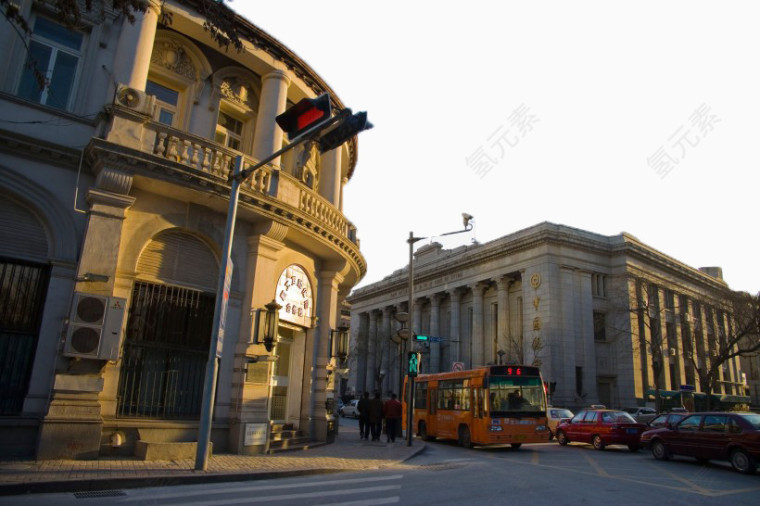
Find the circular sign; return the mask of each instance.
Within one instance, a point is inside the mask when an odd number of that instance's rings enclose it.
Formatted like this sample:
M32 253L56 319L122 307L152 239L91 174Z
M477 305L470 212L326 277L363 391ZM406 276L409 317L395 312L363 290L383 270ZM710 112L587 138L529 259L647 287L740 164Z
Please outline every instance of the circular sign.
M279 319L307 327L311 327L311 322L313 303L311 285L308 277L303 269L297 265L291 265L284 270L279 279L277 286L277 292L276 299L281 308L279 314Z
M541 278L539 273L535 273L531 275L530 279L530 283L533 288L536 289L540 286L541 282Z

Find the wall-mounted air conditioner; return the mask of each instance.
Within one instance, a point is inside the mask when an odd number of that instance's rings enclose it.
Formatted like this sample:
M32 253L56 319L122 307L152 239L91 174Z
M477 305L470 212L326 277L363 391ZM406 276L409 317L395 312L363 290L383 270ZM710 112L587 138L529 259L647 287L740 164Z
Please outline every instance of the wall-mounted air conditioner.
M155 97L147 94L143 91L138 90L119 83L116 93L114 103L129 108L139 113L152 116L155 106Z
M114 361L118 359L121 334L125 313L126 299L78 292L74 295L64 347L64 355L73 357L88 358Z

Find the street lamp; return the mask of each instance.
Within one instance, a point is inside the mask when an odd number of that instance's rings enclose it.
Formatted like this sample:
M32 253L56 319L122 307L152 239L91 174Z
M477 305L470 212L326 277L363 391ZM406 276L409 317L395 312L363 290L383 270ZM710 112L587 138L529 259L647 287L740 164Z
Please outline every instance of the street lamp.
M331 340L336 343L337 348L335 355L338 359L340 368L344 366L345 361L348 356L348 333L349 327L345 325L342 325L331 331ZM337 335L337 342L334 340Z
M265 317L263 343L267 352L271 352L274 348L277 333L279 325L279 311L282 307L274 299L271 302L265 305L266 310Z
M427 238L447 236L467 232L472 230L473 226L472 222L473 216L467 213L462 213L464 229L445 233L427 237L415 237L411 230L407 242L409 245L409 278L408 282L409 288L408 311L409 330L410 336L414 334L412 327L414 320L414 278L413 255L413 245L417 242ZM414 378L409 376L409 390L407 400L407 446L411 446L412 442L413 414L414 388ZM415 351L412 344L409 351Z

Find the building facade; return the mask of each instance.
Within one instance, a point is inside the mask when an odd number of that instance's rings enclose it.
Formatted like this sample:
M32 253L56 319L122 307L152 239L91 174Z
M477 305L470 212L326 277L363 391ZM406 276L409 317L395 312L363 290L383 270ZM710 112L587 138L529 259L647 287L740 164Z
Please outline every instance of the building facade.
M334 110L345 108L339 98L309 66L281 43L238 15L232 21L242 39L242 50L220 48L205 28L199 1L150 1L147 11L131 23L97 2L73 29L62 25L43 2L23 0L18 3L33 32L25 39L4 19L0 21L0 39L7 55L2 61L0 144L0 415L0 451L4 456L35 455L39 458L95 458L101 455L132 454L138 442L196 442L216 296L227 297L211 436L215 451L255 453L269 449L272 431L284 426L315 440L329 440L335 430L332 403L340 367L336 367L334 331L341 326L340 303L367 270L354 227L343 214L342 192L357 163L356 138L326 154L305 143L257 169L242 185L231 255L232 271L224 294L217 293L233 162L240 156L246 169L289 144L274 118L300 100L329 92ZM271 343L262 339L263 308L274 299L279 305L279 326ZM38 86L34 68L49 79L46 86Z
M426 342L416 341L412 346L423 352L421 372L436 372L496 363L540 365L554 405L577 407L600 403L614 408L651 404L656 396L671 398L682 391L700 391L698 370L718 336L729 328L730 310L724 299L729 290L718 268L694 269L657 251L628 234L605 236L551 223L543 223L490 242L445 250L437 242L419 248L414 255L414 300L412 332L429 337ZM400 391L409 344L398 336L398 313L409 313L408 266L351 294L351 374L348 388L360 392L365 390ZM712 392L727 400L744 400L744 381L737 358L720 370L719 391Z

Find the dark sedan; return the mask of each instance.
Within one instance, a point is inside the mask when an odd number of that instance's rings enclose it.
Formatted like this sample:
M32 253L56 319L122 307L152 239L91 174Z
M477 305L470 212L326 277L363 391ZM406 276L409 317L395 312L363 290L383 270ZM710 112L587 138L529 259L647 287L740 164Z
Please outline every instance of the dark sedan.
M566 445L570 442L590 443L598 450L603 450L606 445L627 445L630 450L636 452L639 448L639 437L646 428L645 424L639 423L624 411L605 409L587 409L582 411L569 420L564 420L558 425L556 437L560 445Z
M688 415L676 425L669 428L664 427L647 431L641 436L641 443L650 448L654 457L660 460L667 460L675 455L695 457L699 462L705 463L710 460L728 460L734 469L742 473L750 474L756 472L758 459L760 459L760 414L728 412L709 412L707 413L693 413Z

